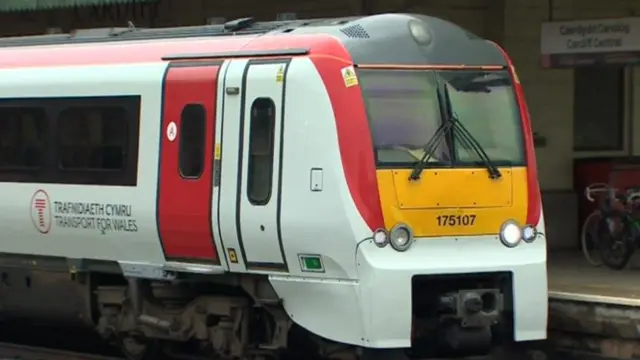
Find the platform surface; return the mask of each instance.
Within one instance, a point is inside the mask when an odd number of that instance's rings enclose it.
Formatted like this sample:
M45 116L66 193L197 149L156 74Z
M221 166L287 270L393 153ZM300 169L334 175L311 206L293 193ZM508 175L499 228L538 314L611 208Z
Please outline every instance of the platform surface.
M587 263L580 251L564 251L548 255L548 282L550 299L556 298L561 299L610 303L623 305L640 306L640 252L634 256L629 267L623 270L612 270L603 265L597 268Z
M640 252L633 257L630 267L618 271L609 269L605 266L595 267L586 262L578 250L568 252L556 252L548 256L549 303L548 330L548 345L555 349L577 354L590 354L595 359L640 359L640 293ZM577 359L587 359L581 356Z

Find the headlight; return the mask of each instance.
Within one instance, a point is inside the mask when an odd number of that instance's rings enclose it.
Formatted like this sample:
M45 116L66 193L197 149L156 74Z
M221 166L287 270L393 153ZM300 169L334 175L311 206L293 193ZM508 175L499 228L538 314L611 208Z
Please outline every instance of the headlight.
M390 243L393 248L398 251L405 251L409 249L412 244L413 240L413 234L411 230L408 225L400 223L395 225L390 231L389 236Z
M432 41L433 37L429 29L424 22L417 20L410 20L408 24L409 26L409 30L412 36L417 43L421 45L429 45Z
M508 220L503 223L501 227L499 236L501 241L505 246L510 247L514 247L518 245L522 239L522 231L519 225L515 221L511 220Z
M530 243L537 239L538 233L537 228L533 225L529 225L531 224L525 226L522 230L522 238L525 242Z
M374 230L373 236L373 238L372 236L374 242L378 247L382 248L388 245L389 243L389 236L386 230L384 229L379 229L375 231Z

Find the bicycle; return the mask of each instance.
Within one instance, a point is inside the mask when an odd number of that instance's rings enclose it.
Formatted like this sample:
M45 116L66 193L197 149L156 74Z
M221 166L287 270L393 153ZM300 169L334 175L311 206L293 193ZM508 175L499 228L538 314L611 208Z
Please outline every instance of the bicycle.
M584 256L588 263L597 267L603 264L602 260L598 253L599 248L597 242L597 231L601 218L601 211L600 209L604 207L605 198L600 197L598 200L598 207L589 214L584 221L581 230L581 248ZM616 190L609 187L609 185L605 183L595 183L585 187L585 196L590 203L595 201L591 194L602 192L615 192ZM594 250L595 254L591 255L591 250Z
M596 201L591 194L598 193L606 193L605 198L600 198L598 208L588 216L583 225L581 243L583 252L588 262L595 266L599 266L603 263L612 269L618 270L623 269L627 265L635 251L640 237L640 217L636 214L640 209L640 192L638 188L630 188L622 195L618 193L619 190L602 183L596 183L588 186L585 190L585 195L590 202ZM598 250L599 260L594 259L589 252L590 246Z

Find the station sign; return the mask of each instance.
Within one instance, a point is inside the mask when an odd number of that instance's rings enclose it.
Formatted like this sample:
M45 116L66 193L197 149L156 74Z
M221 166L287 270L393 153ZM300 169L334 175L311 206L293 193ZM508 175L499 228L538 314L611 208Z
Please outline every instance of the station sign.
M541 25L541 56L542 66L547 68L610 65L627 65L640 64L640 17L621 18L546 22Z

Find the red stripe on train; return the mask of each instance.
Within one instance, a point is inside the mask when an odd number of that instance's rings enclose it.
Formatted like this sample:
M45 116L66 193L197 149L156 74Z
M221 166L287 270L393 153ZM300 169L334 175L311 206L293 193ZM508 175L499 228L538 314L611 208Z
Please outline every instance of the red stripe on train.
M541 214L541 198L537 173L537 164L532 131L531 126L530 116L522 87L514 71L514 67L513 63L506 52L496 44L495 45L502 53L507 62L509 68L509 72L512 78L521 116L522 125L525 147L525 153L527 164L527 198L528 196L526 224L537 225L540 220Z

